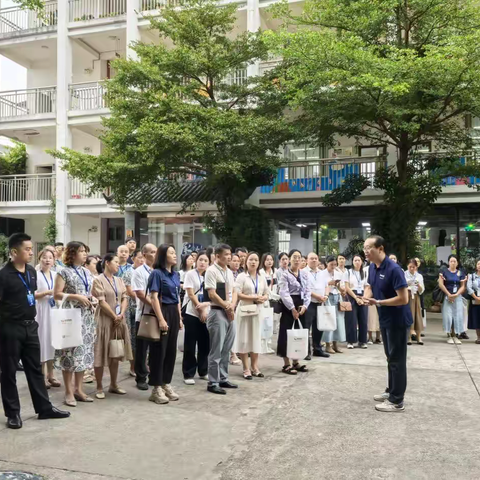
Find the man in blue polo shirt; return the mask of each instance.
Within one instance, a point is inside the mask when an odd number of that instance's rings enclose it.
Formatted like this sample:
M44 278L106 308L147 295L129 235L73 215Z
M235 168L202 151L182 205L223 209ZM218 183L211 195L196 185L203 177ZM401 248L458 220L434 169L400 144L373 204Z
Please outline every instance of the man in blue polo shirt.
M407 384L407 372L406 368L407 354L407 343L408 333L413 322L411 311L408 305L408 290L404 272L399 265L388 258L385 252L385 242L382 237L374 235L366 239L364 246L365 257L371 262L369 269L368 282L365 291L364 301L370 305L374 305L378 307L380 325L388 367L388 387L384 393L374 396L374 400L382 403L375 406L377 411L388 412L399 412L404 411L404 396Z

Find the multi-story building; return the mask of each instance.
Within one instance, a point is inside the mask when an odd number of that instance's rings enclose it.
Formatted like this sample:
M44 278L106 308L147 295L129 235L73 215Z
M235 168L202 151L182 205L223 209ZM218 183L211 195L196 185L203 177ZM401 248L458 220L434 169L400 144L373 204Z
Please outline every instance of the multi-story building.
M26 143L29 155L27 174L0 178L0 216L23 220L25 231L30 232L39 247L44 241L43 228L51 210L52 196L55 207L59 241L80 240L90 245L92 251L103 253L116 247L130 231L143 243L148 239L156 244L167 240L180 247L185 243L208 244L215 240L201 225L202 213L216 210L213 201L202 201L194 213L179 214L181 203L165 203L165 195L160 186L152 204L142 214L129 209L123 214L107 202L108 192L91 194L87 186L69 177L58 162L47 153L46 149L67 147L97 155L102 147L99 137L102 128L101 118L110 114L104 99L104 84L113 74L111 61L134 53L127 47L134 41L158 41L149 30L148 15L161 15L160 9L168 0L47 0L43 17L15 6L0 9L0 54L27 68L27 89L0 92L0 134ZM364 173L372 177L379 166L395 161L395 154L382 145L356 145L351 140L339 139L337 149L314 149L291 145L284 150L285 167L280 169L274 186L257 189L248 202L271 211L278 222L279 240L282 246L295 245L306 250L312 249L312 237L305 239L306 233L323 223L344 231L344 243L354 234L364 234L372 215L372 207L380 201L382 193L370 188L348 207L325 209L321 203L322 196L340 184L348 173ZM453 179L446 185L433 214L425 219L433 229L450 229L449 233L455 233L457 225L480 221L479 209L480 195ZM271 18L266 8L274 1L234 0L238 5L236 31L255 31L259 28L275 28L279 23ZM249 66L246 72L238 72L239 78L260 73L275 65L275 61ZM193 182L185 187L184 195L201 197L201 186ZM304 2L291 0L294 9L300 11ZM473 131L480 131L480 121L472 124Z

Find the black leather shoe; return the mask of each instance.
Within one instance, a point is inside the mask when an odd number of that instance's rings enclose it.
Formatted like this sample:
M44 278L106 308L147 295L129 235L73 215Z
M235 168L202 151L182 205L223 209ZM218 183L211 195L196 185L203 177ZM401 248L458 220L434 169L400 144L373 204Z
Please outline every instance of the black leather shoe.
M315 351L313 354L313 356L318 357L329 358L330 356L330 354L323 351L323 350L321 351Z
M207 391L211 392L212 393L224 395L227 393L224 389L217 385L210 385L208 386L207 387Z
M137 385L136 385L138 389L143 391L147 391L149 388L148 384L145 382L137 382Z
M310 354L309 354L303 359L308 361L312 359Z
M39 420L52 419L62 419L70 417L70 412L64 411L52 406L50 410L48 410L45 412L38 414L38 418Z
M16 415L12 417L8 417L7 422L7 427L11 429L18 429L22 428L23 424L22 420L19 414Z
M225 388L234 389L238 388L238 385L232 383L228 381L224 382L220 382L220 387Z

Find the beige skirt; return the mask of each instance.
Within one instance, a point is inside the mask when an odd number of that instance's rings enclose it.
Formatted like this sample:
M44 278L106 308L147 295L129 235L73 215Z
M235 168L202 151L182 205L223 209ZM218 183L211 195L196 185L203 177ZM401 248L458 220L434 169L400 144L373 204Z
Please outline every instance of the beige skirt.
M368 309L368 331L375 332L380 331L379 318L377 308L376 306L369 306Z
M133 356L131 346L130 336L125 319L117 328L113 328L113 321L108 317L99 313L101 309L97 309L96 322L96 336L94 348L94 367L104 367L108 366L110 362L109 353L109 346L110 340L117 339L123 339L124 343L125 357L119 360L121 361L128 360L133 360Z
M413 323L411 329L415 331L423 331L424 327L423 326L423 320L422 316L421 303L419 295L414 295L413 300L409 291L409 304L411 311L413 319Z

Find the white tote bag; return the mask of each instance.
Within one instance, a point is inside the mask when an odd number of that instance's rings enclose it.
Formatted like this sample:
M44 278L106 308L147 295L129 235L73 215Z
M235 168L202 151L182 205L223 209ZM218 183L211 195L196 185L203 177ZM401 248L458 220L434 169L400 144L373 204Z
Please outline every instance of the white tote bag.
M300 329L291 329L287 330L287 357L294 360L304 359L308 354L308 347L309 331L308 329L304 329L299 319ZM295 326L295 319L293 326Z
M273 334L273 323L274 309L270 307L260 308L261 319L261 339L270 339Z
M317 306L317 329L320 331L334 331L337 329L336 314L336 306L329 305L327 301L327 305L321 305Z
M184 350L185 331L185 325L184 328L180 330L179 331L177 339L177 347L180 352L183 352Z
M60 350L77 347L83 344L81 309L79 308L63 308L63 306L65 301L63 301L58 309L51 309L51 331L52 347L58 350Z

